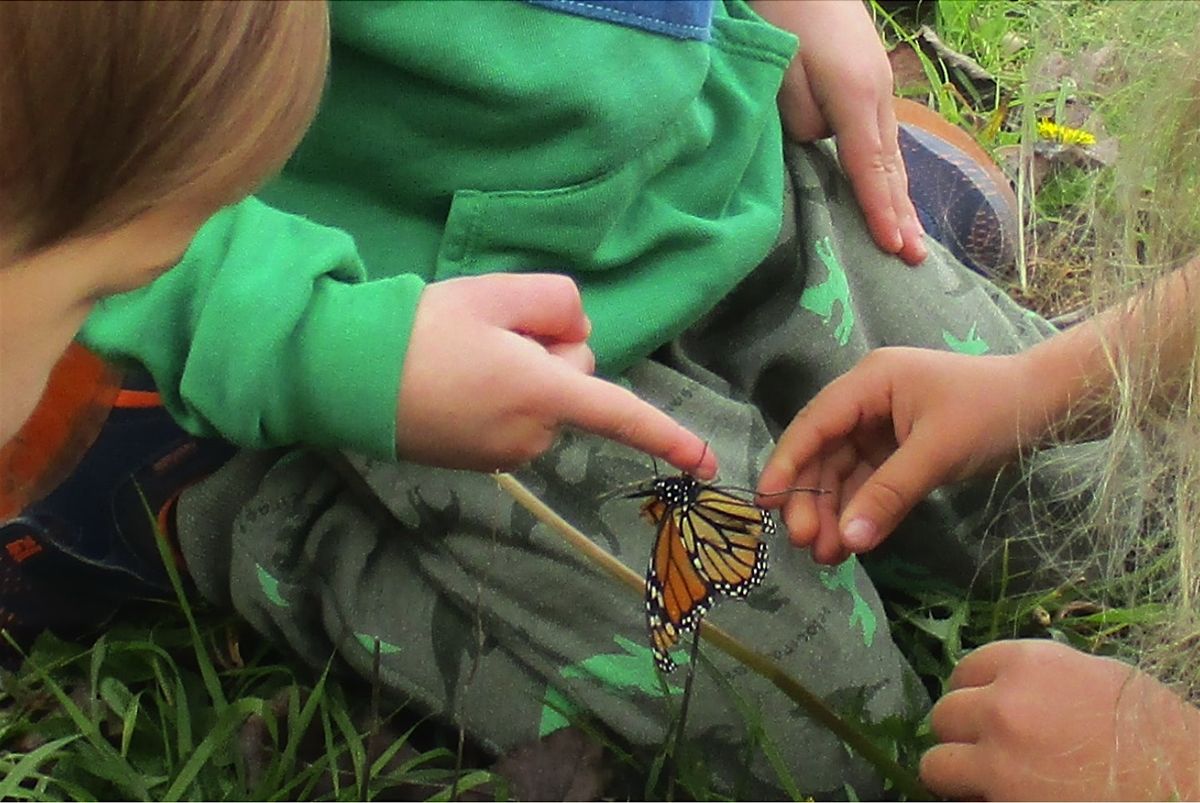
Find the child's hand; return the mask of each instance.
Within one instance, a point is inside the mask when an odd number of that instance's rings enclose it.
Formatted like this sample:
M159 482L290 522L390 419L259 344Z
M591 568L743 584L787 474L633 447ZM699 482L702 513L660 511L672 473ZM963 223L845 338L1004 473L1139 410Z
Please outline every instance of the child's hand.
M759 0L752 5L759 14L777 26L795 33L801 40L800 50L784 79L779 101L782 120L787 133L800 143L835 135L839 159L849 178L876 243L886 252L897 254L909 264L919 264L926 256L922 230L908 192L908 182L898 143L898 128L893 105L893 79L886 53L864 3L839 0Z
M550 447L562 425L572 425L634 447L705 479L715 475L717 461L704 442L661 411L621 387L591 376L595 362L586 341L591 329L576 287L568 277L544 274L499 274L440 281L426 287L419 304L404 367L397 413L397 451L402 458L434 465L482 470L510 467L529 461Z
M1117 661L1087 655L1052 641L996 641L968 655L951 674L950 691L933 709L931 726L942 743L928 751L921 762L921 777L933 792L949 799L1020 800L1195 800L1200 788L1200 712L1151 677Z
M981 357L910 348L886 348L873 351L854 368L828 385L799 413L784 432L766 466L757 488L763 505L781 508L794 545L811 548L816 561L835 565L851 553L865 552L881 542L916 504L936 487L1003 464L1034 431L1038 420L1026 395L1038 384L1025 356ZM816 486L830 491L824 494L785 493L787 488Z

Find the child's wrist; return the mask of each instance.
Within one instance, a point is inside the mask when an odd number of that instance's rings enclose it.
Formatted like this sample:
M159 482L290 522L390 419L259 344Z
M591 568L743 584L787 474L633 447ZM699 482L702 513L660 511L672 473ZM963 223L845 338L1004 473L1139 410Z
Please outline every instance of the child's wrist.
M1200 710L1188 702L1171 694L1170 706L1175 710L1158 722L1161 732L1168 734L1172 741L1167 751L1169 764L1165 769L1162 788L1154 791L1159 800L1200 800Z
M1025 400L1021 431L1037 446L1049 439L1073 440L1097 435L1095 429L1101 422L1100 403L1107 394L1106 387L1111 385L1104 362L1097 360L1098 348L1085 332L1074 331L1053 338L1013 357L1020 363L1021 378L1020 391Z

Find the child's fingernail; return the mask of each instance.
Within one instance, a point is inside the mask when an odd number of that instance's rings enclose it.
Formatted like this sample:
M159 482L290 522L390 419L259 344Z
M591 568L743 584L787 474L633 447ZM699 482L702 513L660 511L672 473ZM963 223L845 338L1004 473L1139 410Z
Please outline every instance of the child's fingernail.
M843 541L846 547L855 552L869 548L873 543L876 529L873 523L863 518L855 518L846 524L842 532Z

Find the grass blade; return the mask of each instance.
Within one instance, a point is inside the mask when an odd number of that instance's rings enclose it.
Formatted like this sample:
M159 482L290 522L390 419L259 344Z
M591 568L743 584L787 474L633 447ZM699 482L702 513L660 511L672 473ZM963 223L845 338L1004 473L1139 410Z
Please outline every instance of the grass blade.
M196 746L161 799L165 801L173 801L180 800L189 787L195 782L200 771L217 750L221 746L231 738L235 729L251 714L261 713L264 707L262 699L243 699L228 705L220 715L209 734Z
M67 745L81 738L83 734L73 734L46 743L32 751L23 755L11 768L6 770L4 777L0 784L0 799L7 800L15 798L22 783L35 774L42 763L53 758L55 753Z
M200 632L193 612L187 598L174 558L169 549L166 536L159 532L156 520L143 494L142 500L146 511L158 536L155 540L159 554L180 608L187 622L193 649L202 679L218 716L222 714L228 702L220 683L216 670Z
M289 713L287 724L288 740L280 757L273 764L272 770L264 781L265 788L277 788L286 776L291 774L295 766L299 749L324 699L326 683L332 664L331 658L304 704L295 714Z
M485 770L477 770L457 778L453 785L448 785L440 792L428 798L429 801L449 801L451 789L456 789L460 793L489 783L493 778L492 773Z

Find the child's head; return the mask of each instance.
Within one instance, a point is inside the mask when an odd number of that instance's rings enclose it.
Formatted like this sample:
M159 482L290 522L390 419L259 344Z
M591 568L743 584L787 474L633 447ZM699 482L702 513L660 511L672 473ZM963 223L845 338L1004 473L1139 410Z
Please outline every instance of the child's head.
M323 2L206 2L182 3L0 3L0 227L0 445L12 435L35 405L51 366L78 329L96 299L147 283L180 258L200 224L219 208L244 196L283 164L314 114L324 81L328 54L328 12Z

